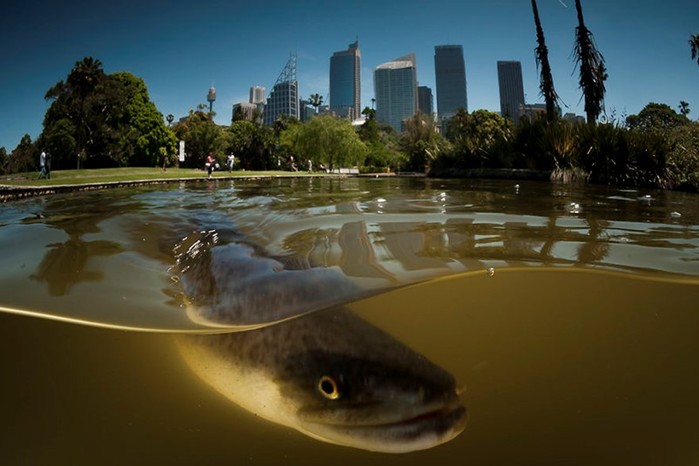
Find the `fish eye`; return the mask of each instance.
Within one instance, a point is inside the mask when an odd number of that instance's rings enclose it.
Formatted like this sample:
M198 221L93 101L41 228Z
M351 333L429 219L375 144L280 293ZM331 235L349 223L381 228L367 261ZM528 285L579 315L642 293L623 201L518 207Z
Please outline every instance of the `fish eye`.
M321 394L326 398L332 400L339 398L340 394L338 384L332 377L325 375L319 379L317 387Z

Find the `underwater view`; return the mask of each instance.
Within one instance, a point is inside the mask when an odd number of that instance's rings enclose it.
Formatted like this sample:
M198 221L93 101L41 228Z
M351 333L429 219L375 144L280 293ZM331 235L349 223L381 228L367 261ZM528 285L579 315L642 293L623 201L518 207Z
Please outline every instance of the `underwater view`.
M3 366L1 447L3 464L202 464L434 464L513 465L698 464L699 320L699 200L698 194L524 181L306 177L302 178L215 179L198 182L59 194L0 204L0 362Z

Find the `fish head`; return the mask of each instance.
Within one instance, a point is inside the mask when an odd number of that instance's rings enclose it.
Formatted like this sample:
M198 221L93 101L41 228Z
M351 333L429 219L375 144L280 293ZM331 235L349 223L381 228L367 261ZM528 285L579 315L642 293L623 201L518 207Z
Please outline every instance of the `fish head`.
M296 407L296 428L310 436L326 442L378 452L401 453L431 448L452 439L464 430L467 417L453 376L416 353L410 364L397 366L393 361L385 362L378 359L361 359L343 354L310 351L287 358L281 379L280 390L289 397L289 404Z

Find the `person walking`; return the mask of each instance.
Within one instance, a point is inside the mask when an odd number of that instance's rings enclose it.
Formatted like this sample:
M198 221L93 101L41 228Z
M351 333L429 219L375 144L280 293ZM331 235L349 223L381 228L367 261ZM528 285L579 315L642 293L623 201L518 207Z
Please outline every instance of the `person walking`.
M233 170L233 169L235 161L235 157L233 153L232 153L228 155L227 160L227 166L230 174Z
M39 179L44 179L44 178L48 179L49 175L48 176L47 165L47 155L46 153L43 149L40 154L39 160L40 168Z
M215 160L211 152L209 152L207 156L205 165L208 175L209 179L211 176L215 166Z

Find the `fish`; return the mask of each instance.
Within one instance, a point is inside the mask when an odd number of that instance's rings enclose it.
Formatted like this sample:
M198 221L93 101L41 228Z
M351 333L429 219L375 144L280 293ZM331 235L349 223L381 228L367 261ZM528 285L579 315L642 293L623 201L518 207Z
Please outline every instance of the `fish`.
M194 373L229 400L257 416L290 428L318 440L338 445L385 453L404 453L431 448L451 440L464 430L467 418L454 377L425 357L345 308L340 307L316 312L269 326L246 331L217 334L180 335L177 340L180 353Z
M182 334L176 336L177 346L183 359L197 376L233 403L261 418L288 427L317 440L338 445L385 453L404 453L431 448L452 440L466 428L467 414L455 377L429 359L349 310L347 303L363 293L330 268L288 269L279 260L261 255L250 246L239 242L219 243L208 234L180 250L183 288L190 298L189 317L213 326L218 322L228 331L213 331L208 334Z

